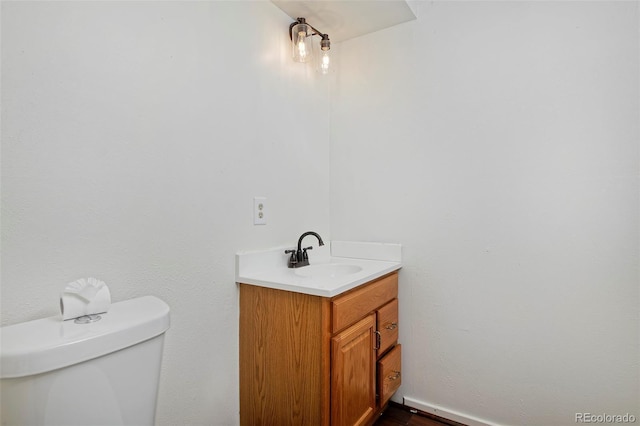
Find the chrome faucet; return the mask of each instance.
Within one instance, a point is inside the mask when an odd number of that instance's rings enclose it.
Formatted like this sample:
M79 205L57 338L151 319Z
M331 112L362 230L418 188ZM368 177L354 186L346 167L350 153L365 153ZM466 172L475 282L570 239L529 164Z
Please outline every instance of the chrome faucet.
M297 250L294 249L290 250L285 250L285 253L290 255L288 262L288 268L296 268L309 265L309 261L307 251L312 249L311 245L310 247L302 248L302 241L306 236L311 235L315 236L318 240L320 246L324 245L322 238L316 232L308 231L301 235L298 241Z

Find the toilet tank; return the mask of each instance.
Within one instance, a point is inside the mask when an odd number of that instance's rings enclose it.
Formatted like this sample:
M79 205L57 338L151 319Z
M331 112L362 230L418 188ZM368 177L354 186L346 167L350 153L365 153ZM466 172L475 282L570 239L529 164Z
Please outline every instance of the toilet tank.
M154 296L146 296L112 304L108 313L100 314L101 320L85 324L78 324L71 320L64 321L58 316L8 326L0 328L0 418L3 425L153 425L154 421L165 330L169 329L169 306Z

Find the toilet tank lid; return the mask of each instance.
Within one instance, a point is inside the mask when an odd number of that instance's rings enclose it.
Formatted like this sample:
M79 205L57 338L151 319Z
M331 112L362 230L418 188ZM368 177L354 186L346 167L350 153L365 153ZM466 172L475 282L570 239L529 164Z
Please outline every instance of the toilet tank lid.
M63 321L61 315L21 323L0 328L0 378L13 378L42 373L72 365L108 354L150 339L164 333L170 327L169 307L165 302L154 296L146 296L111 304L108 312L100 315L103 319L89 324L77 324L72 320Z

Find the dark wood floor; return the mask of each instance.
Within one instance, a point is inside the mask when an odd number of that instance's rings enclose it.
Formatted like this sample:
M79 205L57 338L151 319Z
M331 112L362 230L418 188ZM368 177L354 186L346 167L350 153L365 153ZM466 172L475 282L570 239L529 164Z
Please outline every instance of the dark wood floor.
M407 426L443 426L460 425L457 423L443 420L441 421L434 416L432 417L425 414L417 413L413 413L401 405L391 402L380 418L376 422L374 426L398 426L402 425Z

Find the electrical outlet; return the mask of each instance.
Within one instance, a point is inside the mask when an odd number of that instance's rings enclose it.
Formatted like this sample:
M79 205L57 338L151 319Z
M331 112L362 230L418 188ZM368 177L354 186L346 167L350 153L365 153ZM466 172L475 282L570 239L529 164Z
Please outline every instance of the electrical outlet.
M254 197L254 225L266 225L267 221L266 210L266 197Z

